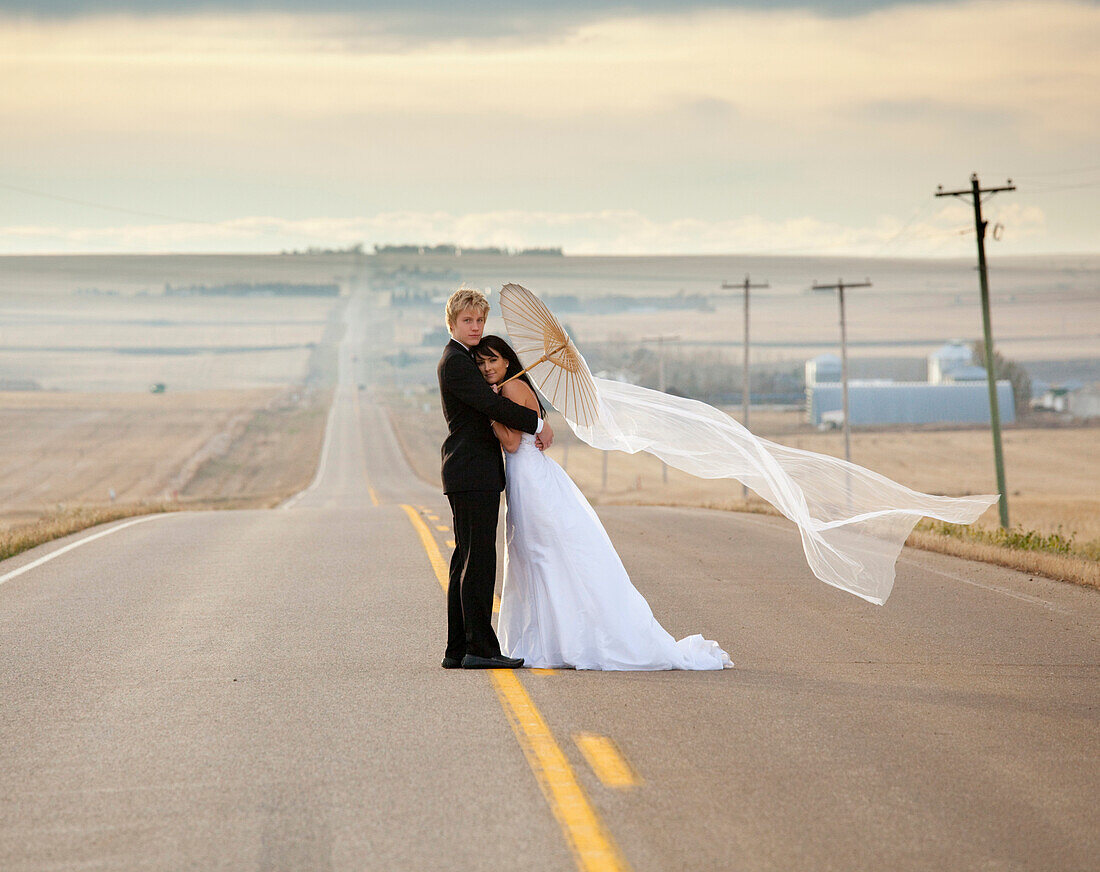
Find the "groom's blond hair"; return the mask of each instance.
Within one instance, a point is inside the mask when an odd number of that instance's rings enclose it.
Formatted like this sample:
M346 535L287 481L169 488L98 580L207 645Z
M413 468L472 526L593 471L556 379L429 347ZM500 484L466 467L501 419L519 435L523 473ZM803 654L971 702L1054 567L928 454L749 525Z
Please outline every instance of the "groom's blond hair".
M463 286L453 292L447 301L445 309L446 324L449 331L453 328L460 313L468 309L473 309L484 316L488 315L490 307L488 300L480 290Z

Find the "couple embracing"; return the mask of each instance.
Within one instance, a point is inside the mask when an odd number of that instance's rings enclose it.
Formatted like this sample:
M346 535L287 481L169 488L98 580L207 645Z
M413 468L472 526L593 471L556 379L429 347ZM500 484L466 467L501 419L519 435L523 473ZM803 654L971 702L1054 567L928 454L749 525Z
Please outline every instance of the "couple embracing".
M451 559L447 597L448 635L443 668L518 668L522 666L617 670L718 669L733 665L725 651L699 634L677 641L663 629L631 581L596 514L564 470L542 452L554 439L541 404L526 374L512 379L523 368L514 351L500 336L483 335L490 305L480 290L461 288L449 297L445 312L450 337L438 366L441 401L449 432L442 448L442 482L451 507L456 546ZM498 639L491 622L496 566L496 534L501 490L507 498L505 576L501 599Z

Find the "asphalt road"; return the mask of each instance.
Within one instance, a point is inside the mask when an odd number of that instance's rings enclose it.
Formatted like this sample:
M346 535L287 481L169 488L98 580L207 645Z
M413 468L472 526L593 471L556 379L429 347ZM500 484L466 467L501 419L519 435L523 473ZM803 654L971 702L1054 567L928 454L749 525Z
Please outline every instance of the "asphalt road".
M437 572L451 534L444 498L410 473L383 415L356 384L368 360L359 310L354 308L323 458L314 486L276 510L174 514L119 523L54 542L0 564L0 869L376 870L1086 870L1100 868L1099 596L1093 591L923 552L905 551L893 595L885 607L873 606L812 579L793 527L779 519L688 509L610 508L599 511L637 585L673 635L701 632L730 651L737 668L715 673L462 672L440 670L446 610Z

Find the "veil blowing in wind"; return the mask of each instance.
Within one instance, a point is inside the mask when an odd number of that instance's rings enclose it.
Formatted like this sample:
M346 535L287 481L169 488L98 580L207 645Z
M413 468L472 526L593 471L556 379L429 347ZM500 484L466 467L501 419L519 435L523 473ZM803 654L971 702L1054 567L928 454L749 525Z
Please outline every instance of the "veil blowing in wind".
M969 524L998 499L997 494L948 498L914 491L866 468L829 456L785 446L757 437L730 416L703 402L592 376L582 356L545 304L523 286L508 283L501 290L501 311L520 360L545 397L561 412L577 437L597 449L651 453L670 466L705 479L731 478L743 483L798 526L808 564L818 579L876 604L884 604L894 584L896 560L912 528L924 516L959 524Z

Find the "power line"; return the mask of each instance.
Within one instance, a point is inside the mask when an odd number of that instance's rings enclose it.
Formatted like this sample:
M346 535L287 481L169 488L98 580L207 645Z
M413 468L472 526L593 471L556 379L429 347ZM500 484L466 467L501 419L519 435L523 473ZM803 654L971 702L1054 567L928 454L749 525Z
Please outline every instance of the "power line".
M1096 180L1087 182L1075 184L1057 185L1042 187L1029 187L1021 193L1027 194L1044 193L1056 191L1083 189L1100 186L1100 180Z
M1100 165L1094 165L1092 166L1068 169L1027 171L1013 174L1017 179L1026 179L1035 176L1047 176L1070 175L1078 173L1087 173L1096 171L1100 171ZM1006 176L1007 173L1000 173Z
M226 230L226 223L178 216L129 208L55 194L0 182L0 188L36 197L119 213L174 222ZM329 244L333 242L332 237L323 237L293 229L288 235L299 238ZM260 227L251 229L259 234L271 235L273 231Z
M921 205L915 208L911 214L911 216L894 235L882 243L872 256L878 256L887 248L899 240L906 231L919 219L923 218L932 208L927 201L922 201Z
M0 188L42 198L121 213L185 223L214 226L222 226L213 222L138 210L69 197L16 186L0 182Z

